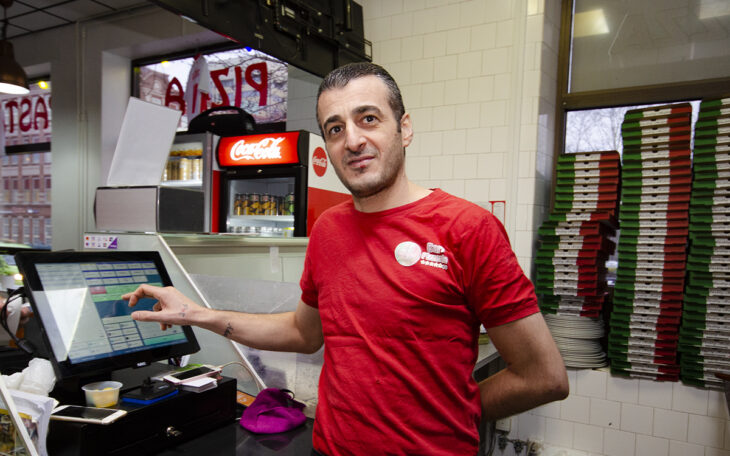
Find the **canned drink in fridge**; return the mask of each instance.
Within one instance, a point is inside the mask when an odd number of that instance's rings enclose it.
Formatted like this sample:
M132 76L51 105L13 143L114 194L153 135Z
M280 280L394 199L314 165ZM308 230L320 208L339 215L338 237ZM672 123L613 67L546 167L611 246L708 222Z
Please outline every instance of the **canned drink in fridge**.
M237 193L234 201L233 214L236 215L242 215L242 195Z
M179 158L179 175L178 180L191 180L191 175L190 160L186 158Z
M241 215L253 215L251 209L251 205L250 194L242 194L241 203Z
M261 202L260 204L261 210L259 215L271 215L270 212L270 195L266 194L262 194L261 197Z
M294 193L290 193L286 195L284 204L286 209L287 215L293 215L295 211L295 198Z
M251 193L249 199L250 201L251 215L262 215L261 206L261 195L255 193Z
M278 215L277 211L276 196L274 195L270 195L269 198L269 208L267 216L268 215Z
M201 180L202 178L202 158L199 157L191 160L191 178L195 180Z

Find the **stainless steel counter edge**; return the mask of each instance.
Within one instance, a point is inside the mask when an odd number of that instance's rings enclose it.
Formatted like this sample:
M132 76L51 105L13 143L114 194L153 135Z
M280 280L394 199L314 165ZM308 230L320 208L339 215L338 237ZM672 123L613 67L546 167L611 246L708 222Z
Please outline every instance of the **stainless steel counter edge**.
M306 247L308 244L308 237L283 238L251 236L236 234L169 234L159 233L170 247L185 247L189 248L200 247L256 247L276 246L281 247Z

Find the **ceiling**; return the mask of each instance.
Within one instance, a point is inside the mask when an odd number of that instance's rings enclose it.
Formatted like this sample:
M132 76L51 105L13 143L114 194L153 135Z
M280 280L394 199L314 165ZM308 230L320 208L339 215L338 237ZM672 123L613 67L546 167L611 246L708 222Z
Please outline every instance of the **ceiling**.
M7 11L8 26L7 31L7 38L17 37L67 25L82 21L120 12L141 5L150 5L145 0L14 0L11 6ZM4 18L0 10L0 21Z

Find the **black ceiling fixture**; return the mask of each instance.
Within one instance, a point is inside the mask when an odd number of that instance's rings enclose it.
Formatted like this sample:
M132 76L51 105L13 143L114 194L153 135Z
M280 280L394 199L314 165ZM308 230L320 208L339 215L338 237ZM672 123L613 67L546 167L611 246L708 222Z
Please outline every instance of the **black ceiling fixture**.
M14 0L0 0L0 4L3 7L4 17L2 29L2 40L0 40L0 92L9 94L22 95L29 93L29 87L26 74L22 67L15 61L13 45L7 39L7 29L8 25L7 10L12 4Z
M350 0L148 0L230 39L243 46L248 46L322 77L333 69L344 64L359 61L370 61L372 57L371 43L364 38L362 5Z

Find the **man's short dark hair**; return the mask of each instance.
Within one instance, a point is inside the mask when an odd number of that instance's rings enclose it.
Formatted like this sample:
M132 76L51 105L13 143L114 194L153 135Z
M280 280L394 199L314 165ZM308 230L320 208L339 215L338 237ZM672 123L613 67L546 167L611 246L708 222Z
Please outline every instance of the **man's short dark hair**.
M388 102L393 112L400 131L400 121L405 113L405 109L400 90L397 84L391 75L382 66L368 62L355 62L338 67L325 76L319 87L317 95L317 107L322 93L331 89L339 89L344 87L350 82L355 79L371 75L378 77L385 83L388 90ZM317 108L317 123L322 129Z

